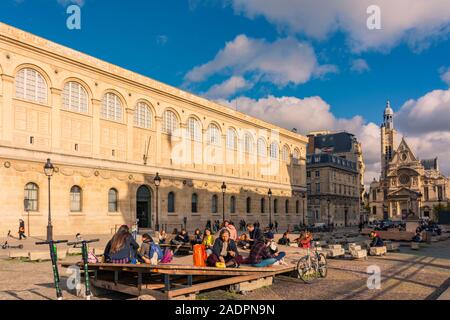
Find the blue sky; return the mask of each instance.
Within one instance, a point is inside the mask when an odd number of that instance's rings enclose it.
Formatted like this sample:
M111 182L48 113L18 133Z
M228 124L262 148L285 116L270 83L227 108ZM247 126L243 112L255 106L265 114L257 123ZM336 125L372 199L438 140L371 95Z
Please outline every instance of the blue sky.
M432 150L420 144L418 134L407 121L419 114L420 99L426 99L435 90L447 91L450 83L449 40L450 5L440 0L410 0L417 8L401 0L392 5L386 0L350 0L334 1L318 0L314 6L307 0L260 1L256 0L185 0L145 1L57 0L2 0L0 4L0 20L11 25L174 86L230 104L238 105L238 109L263 117L267 116L279 125L309 129L352 129L370 149L378 143L378 128L385 102L388 98L399 117L400 132L410 137L415 149L424 153L423 158L434 155ZM364 9L371 3L378 3L382 9L380 18L384 29L369 33L365 25L367 14ZM81 4L81 30L69 30L66 26L66 7L73 2ZM288 113L287 102L298 106L299 113L271 117L268 97L279 99L280 107L273 112ZM234 56L233 51L220 57L220 51L228 52L227 44L253 51L246 56ZM317 127L309 126L302 115L308 118L309 109L317 108L319 117ZM366 152L367 161L373 172L378 172L378 154ZM450 111L448 102L445 98L437 107L443 112ZM421 134L435 132L424 124ZM224 84L228 80L238 83L226 89ZM434 10L423 10L425 4ZM450 172L450 162L445 168Z

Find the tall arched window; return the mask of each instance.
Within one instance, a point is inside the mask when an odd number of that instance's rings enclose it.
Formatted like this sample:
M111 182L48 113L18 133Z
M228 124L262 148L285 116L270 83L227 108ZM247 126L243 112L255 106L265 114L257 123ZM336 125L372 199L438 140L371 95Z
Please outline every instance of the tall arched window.
M163 122L162 131L165 133L170 134L174 134L175 132L178 128L178 122L176 114L173 111L169 110L165 110L163 114Z
M288 146L286 145L284 145L282 151L282 160L285 162L289 162L290 151Z
M285 201L285 213L288 214L289 212L289 201L287 198Z
M296 200L296 205L295 206L296 210L295 208L296 214L299 214L300 208L300 201L298 200Z
M87 92L84 88L80 83L73 81L65 83L62 95L62 104L64 109L76 112L83 113L88 113L88 96Z
M237 136L236 131L232 128L228 128L227 132L226 141L227 147L228 149L235 150L237 147Z
M198 196L195 192L193 195L192 193L191 204L191 212L193 213L197 213L198 211Z
M38 211L38 193L39 189L37 184L33 183L27 183L24 189L24 207L25 211Z
M187 126L188 138L194 141L201 142L202 140L202 130L200 121L193 117L189 117L187 121Z
M251 213L251 198L249 197L247 197L246 202L246 213Z
M264 139L265 138L259 138L257 142L257 146L258 154L259 157L263 157L263 158L267 156L267 150L266 143Z
M117 212L118 210L118 192L116 189L112 188L111 188L108 193L108 211L111 212Z
M168 202L167 200L168 206L168 212L170 213L174 213L175 211L175 196L174 192L169 192L168 195Z
M273 208L274 206L274 213L278 213L278 199L274 199Z
M207 142L208 144L213 145L220 146L220 131L218 127L214 124L213 123L209 125L207 132Z
M78 186L72 186L71 190L70 191L70 211L74 212L78 212L82 211L82 189Z
M15 80L16 97L20 99L24 99L42 104L47 104L47 95L48 93L47 84L43 76L37 71L33 69L29 68L23 68L17 72Z
M272 142L270 146L270 157L273 159L278 159L278 143L276 142Z
M149 105L143 102L138 102L134 113L134 125L142 128L146 128L148 129L152 127L152 123L153 115L152 111Z
M235 213L236 211L236 200L235 196L231 196L230 199L230 213Z
M251 135L247 133L244 136L244 152L248 153L252 153L253 151L253 139Z
M261 213L265 213L265 198L261 198L260 203L260 207Z
M211 208L212 213L218 213L218 197L217 195L213 195L212 197Z
M122 103L120 99L116 94L109 92L103 96L102 102L101 113L101 117L104 119L116 121L122 121L123 117Z

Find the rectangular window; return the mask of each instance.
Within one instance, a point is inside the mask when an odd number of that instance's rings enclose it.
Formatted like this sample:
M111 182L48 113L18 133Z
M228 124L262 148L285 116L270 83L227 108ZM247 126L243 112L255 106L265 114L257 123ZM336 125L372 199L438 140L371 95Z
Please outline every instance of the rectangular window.
M424 190L424 195L425 201L428 201L429 199L429 191L428 187L425 187Z
M316 183L316 193L320 193L320 183Z

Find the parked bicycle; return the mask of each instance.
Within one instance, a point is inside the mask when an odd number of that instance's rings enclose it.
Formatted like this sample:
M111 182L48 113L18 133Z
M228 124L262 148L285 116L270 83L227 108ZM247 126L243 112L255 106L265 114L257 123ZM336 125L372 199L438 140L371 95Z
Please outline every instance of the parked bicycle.
M311 252L310 248L307 248L307 255L299 259L297 263L297 269L298 277L306 283L310 283L319 277L325 278L327 275L327 261L325 255L317 250L317 243L315 243L313 252Z

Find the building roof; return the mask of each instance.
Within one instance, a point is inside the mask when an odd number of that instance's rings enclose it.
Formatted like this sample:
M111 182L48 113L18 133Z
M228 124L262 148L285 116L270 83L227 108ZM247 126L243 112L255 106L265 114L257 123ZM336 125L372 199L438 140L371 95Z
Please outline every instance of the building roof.
M425 170L439 170L438 163L438 159L437 157L433 159L427 159L421 160L421 164L423 165Z
M329 154L313 154L307 155L306 163L307 167L330 166L334 167L339 168L357 173L357 165L355 162L336 156Z
M314 149L319 149L324 151L322 152L330 152L334 153L351 152L354 139L355 138L353 134L346 132L337 132L339 133L325 134L319 134L312 137L314 140L313 145L314 143Z

